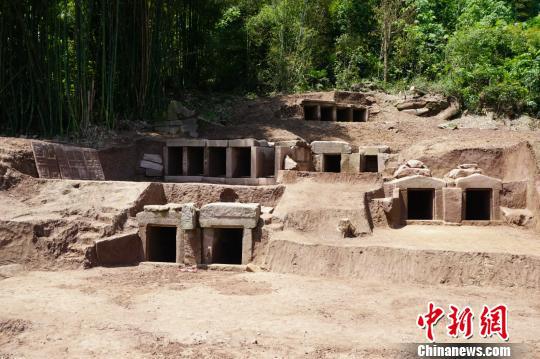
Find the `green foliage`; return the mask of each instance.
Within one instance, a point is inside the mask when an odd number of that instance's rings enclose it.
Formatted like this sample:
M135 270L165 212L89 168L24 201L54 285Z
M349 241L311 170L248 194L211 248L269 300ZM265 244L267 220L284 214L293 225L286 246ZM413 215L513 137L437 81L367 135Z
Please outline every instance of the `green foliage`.
M527 28L524 24L508 25L501 23L491 27L478 22L474 27L458 31L448 43L448 74L453 90L460 96L467 107L476 110L488 107L500 112L511 114L527 111L533 113L537 112L540 98L540 50L537 39L540 28L533 25Z
M15 133L74 134L97 124L114 128L120 119L158 119L169 100L185 90L226 91L257 94L325 89L334 87L347 88L367 80L382 84L385 89L406 88L412 84L438 90L461 99L465 108L478 111L487 107L507 114L540 114L540 2L536 0L212 0L205 1L175 0L124 1L118 0L0 1L0 130Z

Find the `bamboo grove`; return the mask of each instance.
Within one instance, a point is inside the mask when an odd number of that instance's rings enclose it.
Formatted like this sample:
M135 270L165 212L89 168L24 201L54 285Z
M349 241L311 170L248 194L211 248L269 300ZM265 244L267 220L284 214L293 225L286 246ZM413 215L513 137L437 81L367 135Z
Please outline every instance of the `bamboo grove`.
M77 132L93 121L113 128L119 118L136 118L151 117L162 111L166 85L177 88L197 86L199 63L204 47L201 35L213 17L202 18L201 14L213 14L212 3L195 0L187 1L58 0L36 1L34 0L0 1L0 116L3 128L10 133L36 133L64 135Z
M71 135L95 125L115 128L120 120L143 119L149 121L161 118L169 100L186 90L251 92L261 94L339 88L348 89L363 81L374 82L386 90L399 89L413 85L429 87L457 97L466 109L477 111L487 108L512 115L524 113L540 116L540 2L531 0L177 0L0 0L0 132L15 134Z

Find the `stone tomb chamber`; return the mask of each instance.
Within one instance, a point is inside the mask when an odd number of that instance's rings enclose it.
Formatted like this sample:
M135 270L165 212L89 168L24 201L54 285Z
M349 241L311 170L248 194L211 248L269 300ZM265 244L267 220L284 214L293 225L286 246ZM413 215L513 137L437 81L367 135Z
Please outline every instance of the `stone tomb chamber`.
M172 182L205 182L247 185L262 185L275 183L274 173L275 161L274 147L269 145L267 141L259 141L252 139L223 140L187 139L171 139L166 142L164 150L164 156L165 180Z
M198 209L192 203L182 204L152 205L144 207L144 211L137 214L137 220L139 228L139 237L142 243L143 261L177 263L186 265L215 264L228 264L237 265L250 263L253 256L253 243L257 233L263 225L260 219L261 208L259 204L249 203L228 203L221 202L207 204Z
M394 179L384 184L385 199L373 199L383 205L390 226L398 227L404 224L422 221L471 224L497 222L501 222L501 193L503 189L502 180L481 174L482 170L473 164L461 165L456 169L449 172L444 179L431 177L431 172L423 165L407 167L407 172L397 170L395 176L399 172L409 174L403 177ZM408 161L412 163L419 163L419 161Z
M366 122L369 117L369 110L366 106L353 104L341 103L334 101L328 101L309 99L302 100L301 106L303 109L304 120L309 121L343 122Z

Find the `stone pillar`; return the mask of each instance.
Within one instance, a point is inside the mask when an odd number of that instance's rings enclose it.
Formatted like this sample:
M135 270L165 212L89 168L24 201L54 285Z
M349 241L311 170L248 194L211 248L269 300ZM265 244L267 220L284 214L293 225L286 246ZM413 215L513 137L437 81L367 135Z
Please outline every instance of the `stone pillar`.
M253 146L251 148L251 166L250 171L251 169L250 177L253 178L257 178L258 172L257 174L258 164L257 147Z
M408 194L407 189L399 189L399 197L401 204L400 209L401 207L401 221L404 222L408 219Z
M184 252L183 263L186 265L196 265L202 263L201 258L201 251L202 247L201 240L201 230L199 228L191 230L184 230L182 231L184 246Z
M443 219L445 222L454 223L459 223L462 221L463 201L463 196L461 188L449 187L443 189L443 204L444 208Z
M316 112L316 117L317 121L321 121L321 107L322 106L318 105L316 107L317 114Z
M496 221L501 220L500 207L500 192L498 189L494 188L492 191L492 199L491 204L492 202L491 220Z
M226 177L228 178L232 178L233 176L233 169L236 164L236 158L234 158L233 152L233 148L231 147L227 147L226 150Z
M184 235L183 231L180 226L177 226L176 229L176 263L183 263L184 261Z
M211 264L212 262L212 250L214 238L215 233L213 228L203 228L202 248L201 257L201 262L204 264Z
M337 108L338 107L334 106L332 108L332 115L331 120L334 122L338 121L337 120Z
M442 189L435 189L434 192L434 198L433 219L435 220L443 220L443 198Z
M166 144L163 148L163 156L164 176L169 176L169 159L170 161L168 154L169 156L169 149L167 145Z
M204 150L204 165L203 174L205 177L209 177L210 175L210 149L209 147L205 147Z
M381 153L377 153L378 171L380 173L384 172L384 171L386 167L386 162L389 156L388 155L388 154Z
M353 122L353 112L352 108L348 108L347 111L347 122Z
M243 232L242 245L242 257L241 264L245 265L251 262L253 253L253 233L252 235L253 230L248 228L244 228Z
M189 165L188 158L188 147L186 146L184 146L182 152L183 150L182 167L182 175L187 177Z

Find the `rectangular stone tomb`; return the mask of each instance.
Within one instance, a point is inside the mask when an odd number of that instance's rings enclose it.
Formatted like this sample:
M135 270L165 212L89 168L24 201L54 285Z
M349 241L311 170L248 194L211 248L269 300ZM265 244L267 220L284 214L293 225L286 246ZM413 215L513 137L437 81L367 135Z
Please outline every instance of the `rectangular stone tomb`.
M251 139L229 140L203 140L175 139L168 140L164 150L164 156L165 180L175 182L201 182L254 185L275 184L275 148L264 141L259 141Z
M369 111L367 107L356 105L336 103L335 101L327 101L306 99L308 100L303 100L301 105L303 109L304 116L304 120L308 121L351 122L367 122L369 115Z
M221 263L219 264L247 264L252 260L253 252L253 233L255 229L261 226L260 213L261 209L259 204L225 203L213 203L205 205L199 211L192 203L145 206L144 211L137 214L139 230L145 261L182 263L188 265Z

